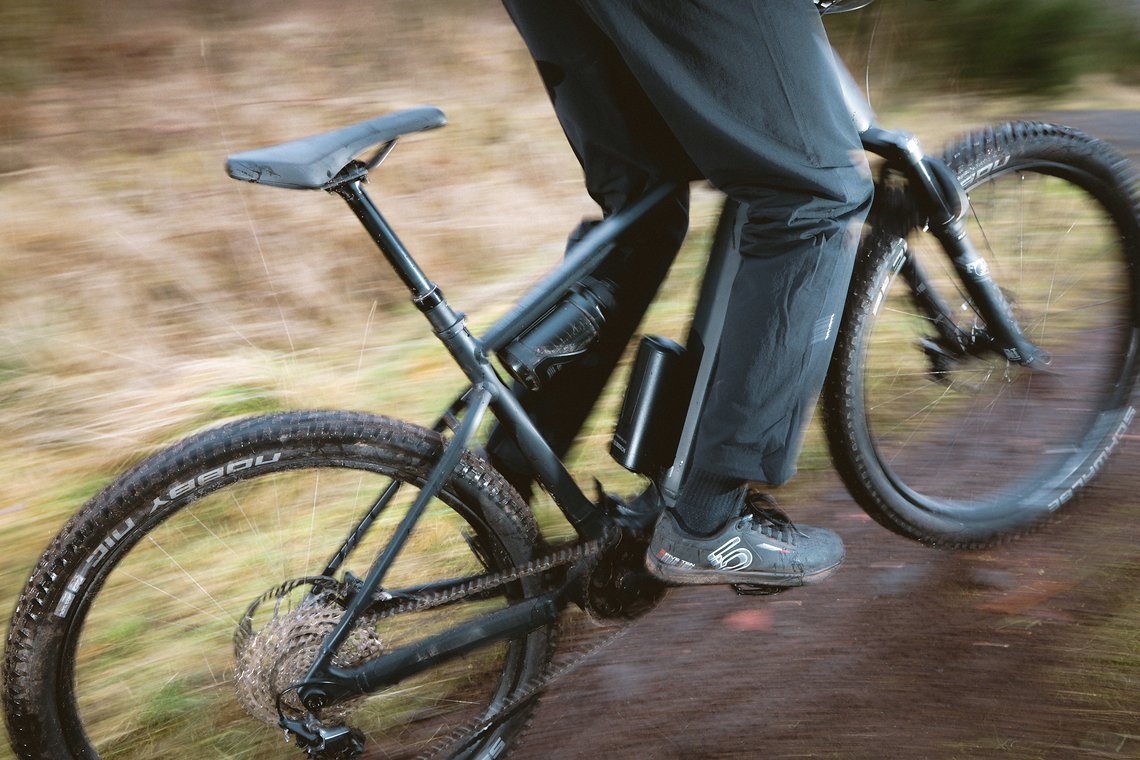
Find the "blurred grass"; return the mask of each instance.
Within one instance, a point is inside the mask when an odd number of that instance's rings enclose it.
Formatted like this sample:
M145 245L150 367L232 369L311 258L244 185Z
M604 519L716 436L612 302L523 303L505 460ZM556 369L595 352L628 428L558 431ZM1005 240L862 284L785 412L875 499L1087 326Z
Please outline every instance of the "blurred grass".
M447 129L407 139L374 177L372 193L425 267L478 329L491 323L523 288L560 258L564 234L593 209L525 50L497 3L454 0L322 3L120 2L97 4L65 0L49 4L13 2L0 5L0 438L5 443L0 473L0 607L8 611L41 549L72 512L123 468L173 439L226 417L285 408L365 408L428 424L463 383L341 202L319 193L291 193L236 184L221 172L225 155L421 103L440 104L452 120ZM901 89L877 103L886 125L907 126L935 146L966 125L1033 108L1040 100L978 98L965 80L948 79L938 93L908 102ZM717 204L714 194L699 194L689 243L650 319L655 332L680 338ZM881 26L876 44L865 29L847 39L857 73L870 70L873 95L904 80L890 72L910 65L898 36ZM603 413L590 421L572 460L584 484L595 473L613 490L628 490L638 481L605 457L611 423ZM1137 91L1104 77L1066 95L1071 103L1138 106ZM827 468L827 455L813 429L800 468L808 472ZM612 413L620 400L620 377L607 392L604 408ZM540 517L546 527L560 530L558 515L546 504Z
M1100 73L1132 86L1140 82L1140 5L1132 0L933 0L906 2L879 1L865 12L836 16L830 26L833 40L880 76L904 86L891 87L896 94L951 87L958 91L1054 96L1060 91L1073 87L1083 76Z

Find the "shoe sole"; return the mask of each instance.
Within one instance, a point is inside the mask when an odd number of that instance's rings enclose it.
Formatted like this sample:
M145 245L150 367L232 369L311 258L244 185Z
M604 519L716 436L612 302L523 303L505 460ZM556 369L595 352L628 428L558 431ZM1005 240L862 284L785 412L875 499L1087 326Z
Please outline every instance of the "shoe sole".
M749 584L776 587L795 587L815 584L826 580L836 573L842 564L842 560L830 567L804 575L777 573L751 572L720 572L709 569L704 570L679 568L661 563L654 557L647 555L645 565L649 573L659 580L671 585L722 585Z

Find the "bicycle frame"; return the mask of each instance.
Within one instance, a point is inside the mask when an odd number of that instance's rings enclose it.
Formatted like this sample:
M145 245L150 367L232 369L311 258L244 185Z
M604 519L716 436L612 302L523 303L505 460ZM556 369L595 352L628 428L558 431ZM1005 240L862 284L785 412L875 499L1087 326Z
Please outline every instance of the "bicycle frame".
M583 494L490 362L489 355L518 336L562 297L570 286L595 269L615 247L615 242L675 189L672 185L660 185L624 212L614 214L597 226L567 253L564 262L527 293L516 306L480 339L469 332L463 315L454 310L408 252L363 187L358 167L350 167L351 173L328 188L346 201L411 293L414 305L425 315L435 334L473 385L442 417L436 428L442 431L460 410L465 412L431 475L349 603L339 625L330 633L298 693L305 705L313 710L333 699L375 690L484 644L520 635L554 621L568 601L560 590L529 599L352 669L342 669L331 666L332 653L342 644L355 621L373 599L385 575L429 502L437 495L471 441L489 408L515 438L536 474L582 540L601 540L610 524L604 513ZM385 507L395 490L390 488L382 494L325 571L334 571L358 537Z
M340 622L327 638L298 692L305 707L318 709L332 700L373 691L488 643L522 635L555 621L569 600L565 587L516 603L350 669L334 667L331 658L374 598L389 568L430 501L438 494L489 411L514 436L536 475L583 541L602 540L614 521L584 495L493 366L488 356L515 339L560 299L572 285L593 271L615 249L617 240L675 190L674 184L657 186L629 208L609 216L568 251L563 262L531 289L508 314L477 339L407 250L361 185L370 166L353 162L325 188L345 200L412 295L413 301L472 385L435 425L439 433L450 427L454 432L426 483L350 601ZM952 173L938 160L925 155L910 134L879 128L851 77L841 70L841 78L866 150L885 159L887 167L906 175L915 209L941 243L993 335L994 345L1012 361L1029 364L1042 361L1042 354L1024 337L980 255L969 241L961 221L969 204ZM730 199L722 210L687 342L687 350L699 356L699 368L674 461L657 483L666 506L674 501L686 471L715 358L726 309L729 291L738 266L737 246L746 211ZM394 494L394 486L381 495L324 572L330 576ZM956 329L949 307L934 297L922 304L943 326L947 340L966 340ZM910 255L905 275L918 293L929 292L921 269ZM288 730L303 730L303 725L289 720Z

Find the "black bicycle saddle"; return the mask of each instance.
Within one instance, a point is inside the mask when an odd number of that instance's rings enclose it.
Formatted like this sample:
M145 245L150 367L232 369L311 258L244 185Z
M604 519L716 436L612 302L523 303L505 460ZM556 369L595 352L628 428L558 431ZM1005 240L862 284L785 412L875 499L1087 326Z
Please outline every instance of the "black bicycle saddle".
M290 189L321 189L357 155L369 147L393 140L405 134L439 127L446 124L446 117L440 109L433 107L418 107L381 116L343 128L272 146L234 154L228 157L226 167L228 175L235 179Z

